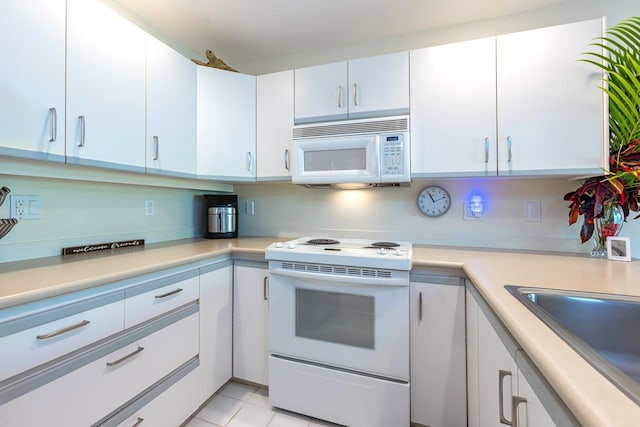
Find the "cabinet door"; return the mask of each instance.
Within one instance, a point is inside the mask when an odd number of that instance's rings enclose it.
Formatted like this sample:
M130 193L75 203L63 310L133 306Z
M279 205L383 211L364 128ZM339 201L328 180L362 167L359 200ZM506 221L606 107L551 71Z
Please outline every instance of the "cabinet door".
M496 126L495 37L411 51L411 177L423 177L448 175L459 176L471 176L496 175Z
M294 124L294 70L290 70L281 72L257 76L257 181L291 180L290 164L292 128Z
M556 425L538 397L532 386L527 380L520 367L522 357L526 358L522 350L518 350L515 355L518 366L517 375L517 396L526 399L526 402L521 403L517 408L518 424L519 427L555 427Z
M234 326L233 333L234 344L233 361L233 373L234 377L264 385L268 385L268 332L269 328L268 309L268 273L266 268L260 268L236 265L234 269L234 301L233 322Z
M465 313L464 286L459 286L411 282L411 310L411 421L422 425L459 427L466 424L466 381L465 358Z
M348 91L349 119L407 114L409 113L409 52L400 52L391 54L348 61Z
M295 70L295 123L297 124L346 119L348 111L347 89L347 62L340 62L304 68Z
M199 401L204 402L232 377L232 287L233 273L232 266L224 268L202 274L200 278L200 338L199 395Z
M477 312L478 374L478 395L469 401L476 401L478 405L477 411L479 426L484 427L501 427L507 424L501 422L501 412L504 419L511 421L511 397L517 394L517 367L511 353L504 344L482 310L478 308Z
M256 107L256 77L207 67L198 67L197 72L198 91L197 100L197 174L199 178L238 181L255 181Z
M1 0L0 5L2 12L0 19L0 52L2 52L2 67L0 67L0 155L16 156L44 160L64 162L65 148L64 128L65 108L65 0L43 0L23 1Z
M146 169L148 173L153 173L194 178L196 174L196 102L197 88L196 65L180 54L155 38L147 35L147 62L146 147Z
M69 0L67 8L67 135L66 146L67 162L92 166L98 166L144 172L145 162L145 36L143 31L97 0Z
M605 115L603 92L596 87L601 84L602 75L592 65L578 61L592 39L602 34L602 20L592 20L583 22L506 35L497 37L497 72L499 160L499 175L506 175L554 173L584 174L599 174L606 161Z

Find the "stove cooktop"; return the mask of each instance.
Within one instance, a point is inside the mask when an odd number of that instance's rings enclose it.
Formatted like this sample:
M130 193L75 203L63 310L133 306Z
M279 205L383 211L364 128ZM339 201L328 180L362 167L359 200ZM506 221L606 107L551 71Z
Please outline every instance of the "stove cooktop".
M275 242L267 248L265 255L268 260L293 261L329 264L336 264L348 266L374 267L404 270L411 269L412 246L411 242L391 242L360 239L333 239L310 237L304 237L295 240Z

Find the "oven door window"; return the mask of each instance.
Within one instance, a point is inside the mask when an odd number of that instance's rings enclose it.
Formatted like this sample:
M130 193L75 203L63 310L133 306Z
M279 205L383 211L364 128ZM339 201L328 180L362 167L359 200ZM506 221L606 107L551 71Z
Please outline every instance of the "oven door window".
M296 311L295 334L300 337L369 349L374 349L375 333L375 298L371 296L357 295L296 288L295 296L296 304Z

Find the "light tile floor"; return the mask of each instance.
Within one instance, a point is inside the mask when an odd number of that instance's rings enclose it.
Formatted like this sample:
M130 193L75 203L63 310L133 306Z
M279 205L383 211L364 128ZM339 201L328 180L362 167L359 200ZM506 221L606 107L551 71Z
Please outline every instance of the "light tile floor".
M271 407L266 390L248 385L232 382L227 385L215 395L212 399L185 427L323 427L336 427L338 425Z

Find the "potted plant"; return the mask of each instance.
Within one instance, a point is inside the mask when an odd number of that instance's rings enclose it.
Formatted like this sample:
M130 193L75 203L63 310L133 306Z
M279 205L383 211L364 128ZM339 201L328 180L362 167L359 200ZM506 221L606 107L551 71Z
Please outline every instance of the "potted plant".
M608 95L609 105L609 171L603 171L603 175L588 178L574 191L567 193L563 198L569 202L569 225L576 223L580 215L584 216L580 233L581 243L587 242L595 233L595 246L592 255L603 257L606 253L604 246L607 237L619 233L622 223L632 211L638 211L640 198L640 17L631 17L610 28L603 37L596 38L590 45L603 49L606 55L596 52L586 52L587 58L582 60L594 65L604 72L603 84L600 88Z

